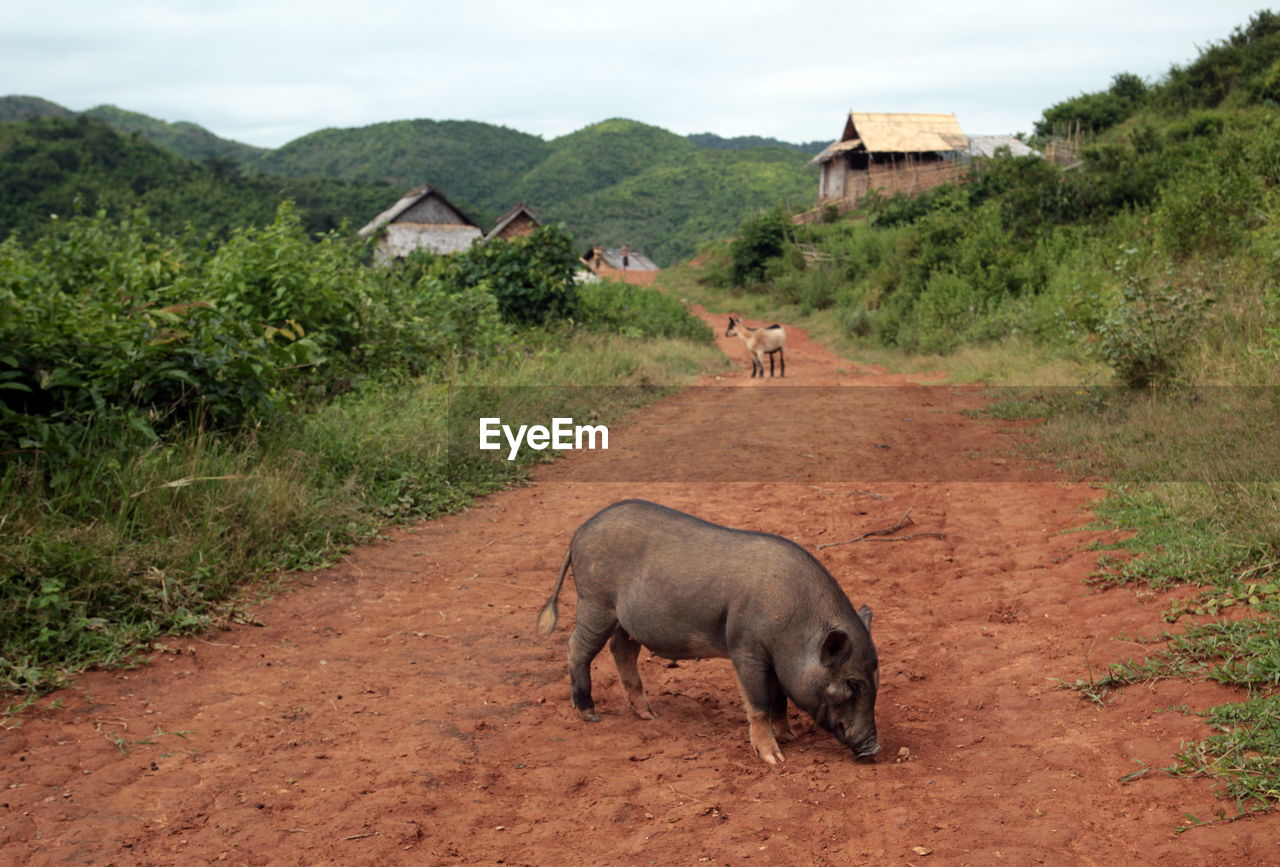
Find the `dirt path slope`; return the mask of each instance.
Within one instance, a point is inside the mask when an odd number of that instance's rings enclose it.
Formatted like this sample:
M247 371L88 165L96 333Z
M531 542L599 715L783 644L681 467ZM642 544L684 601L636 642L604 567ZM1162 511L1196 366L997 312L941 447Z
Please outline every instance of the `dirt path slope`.
M752 387L688 390L634 416L609 452L577 452L539 471L537 483L485 498L465 513L394 532L256 609L263 625L168 642L146 668L89 674L17 729L0 733L0 863L176 864L701 863L849 864L1277 864L1277 816L1174 833L1186 810L1207 818L1221 808L1208 782L1150 773L1121 784L1140 762L1165 766L1181 741L1204 734L1200 720L1166 709L1185 704L1200 709L1229 696L1215 685L1167 682L1128 690L1100 709L1057 685L1141 648L1115 638L1159 631L1164 599L1139 590L1090 591L1081 581L1096 565L1088 507L1100 494L1005 455L1018 428L960 415L976 398L967 389L852 388L910 383L837 358L792 329L786 381L748 381L745 349L735 337L721 340L736 369L712 384ZM575 608L572 587L562 595L561 625L550 640L536 640L532 628L574 527L601 507L626 496L648 498L729 525L780 533L811 547L893 524L910 509L913 532L943 534L894 543L861 542L815 551L859 603L872 605L882 666L878 724L883 750L876 763L858 763L798 711L785 765L775 771L754 757L732 672L723 659L668 666L643 653L640 670L660 718L645 722L630 715L607 652L595 664L599 725L582 723L568 705L564 651ZM751 422L761 403L786 409Z

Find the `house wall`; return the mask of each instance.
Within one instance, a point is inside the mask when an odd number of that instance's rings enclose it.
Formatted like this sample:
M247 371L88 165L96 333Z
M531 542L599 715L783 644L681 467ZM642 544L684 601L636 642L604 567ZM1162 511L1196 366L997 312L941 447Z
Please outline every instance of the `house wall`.
M969 166L962 160L946 160L936 155L913 155L904 159L900 154L896 160L887 155L876 154L869 161L864 154L854 165L854 155L842 156L823 164L820 180L819 204L836 203L844 210L852 209L872 189L879 189L889 195L900 193L913 194L947 183L962 180Z
M515 218L509 223L503 229L496 237L504 239L512 239L530 236L538 224L531 219L527 214L522 213Z
M897 193L915 194L943 184L960 181L966 174L969 167L967 163L958 160L950 161L939 161L901 163L893 166L872 164L866 173L866 185L861 194L871 189L879 189L889 195Z
M377 247L375 258L382 264L396 258L402 258L414 250L422 248L439 253L447 254L467 250L475 240L482 237L480 230L473 226L454 224L439 225L395 222L387 225Z
M845 159L838 157L821 164L819 201L844 198L848 169Z

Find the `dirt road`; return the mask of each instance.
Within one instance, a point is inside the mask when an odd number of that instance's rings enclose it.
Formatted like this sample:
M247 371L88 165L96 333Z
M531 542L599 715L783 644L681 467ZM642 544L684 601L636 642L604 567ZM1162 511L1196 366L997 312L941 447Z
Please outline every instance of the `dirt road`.
M1214 684L1166 682L1130 689L1099 707L1058 686L1142 649L1117 637L1158 633L1167 598L1141 590L1093 591L1081 582L1097 564L1089 506L1100 494L1006 455L1020 429L958 414L976 398L964 389L850 388L906 385L908 380L841 360L792 329L786 381L748 381L745 349L735 337L720 341L737 365L715 384L750 388L688 390L634 416L609 452L578 452L539 470L537 483L484 498L463 514L396 531L254 609L262 624L172 641L143 668L86 675L14 730L0 732L0 863L183 864L699 864L1277 864L1280 816L1174 832L1186 811L1208 818L1222 808L1208 781L1173 778L1155 770L1121 784L1139 765L1166 766L1181 742L1205 734L1202 721L1169 708L1205 708L1232 695ZM574 527L601 507L627 497L646 497L724 524L779 533L811 547L859 604L871 604L883 671L877 719L883 750L875 763L860 763L798 711L784 766L770 769L753 755L733 673L724 659L668 665L643 653L640 670L659 719L643 722L629 712L607 653L596 661L596 696L603 722L586 725L568 705L564 652L575 603L571 586L562 596L560 629L544 641L532 629ZM895 524L909 510L915 539L815 547ZM847 388L847 406L812 405L837 388ZM761 412L783 400L786 412Z

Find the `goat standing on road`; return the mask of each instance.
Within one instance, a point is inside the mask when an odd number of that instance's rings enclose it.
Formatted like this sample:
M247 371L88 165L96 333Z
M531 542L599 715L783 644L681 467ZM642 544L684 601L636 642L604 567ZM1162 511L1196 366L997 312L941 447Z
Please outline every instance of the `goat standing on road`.
M786 337L785 329L779 323L762 328L752 328L742 325L740 317L730 315L725 337L738 336L743 340L752 356L752 379L758 375L763 378L764 374L763 356L768 354L770 363L770 377L774 376L774 354L778 356L781 377L785 377L785 359L783 351Z

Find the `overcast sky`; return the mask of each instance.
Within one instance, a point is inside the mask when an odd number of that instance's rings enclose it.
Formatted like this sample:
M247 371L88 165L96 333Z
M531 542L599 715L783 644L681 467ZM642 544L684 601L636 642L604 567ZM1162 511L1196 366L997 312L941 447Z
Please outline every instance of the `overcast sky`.
M1197 47L1224 37L1265 4L1232 0L1098 0L1001 2L817 0L650 0L644 3L609 3L602 0L418 0L244 0L130 0L59 0L49 4L4 0L0 16L0 94L34 94L79 111L105 102L170 121L191 120L229 138L271 148L323 127L348 127L407 118L468 119L497 123L551 139L609 117L628 117L682 134L709 131L726 136L754 134L796 141L837 139L847 110L953 112L969 134L1028 132L1045 107L1081 92L1105 88L1115 73L1129 71L1151 79L1196 56Z

